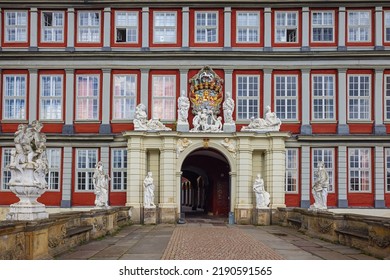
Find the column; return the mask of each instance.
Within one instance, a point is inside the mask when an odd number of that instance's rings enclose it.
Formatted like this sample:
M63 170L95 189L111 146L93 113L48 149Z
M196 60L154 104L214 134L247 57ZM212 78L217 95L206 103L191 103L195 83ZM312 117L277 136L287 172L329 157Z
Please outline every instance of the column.
M310 33L310 29L309 8L307 7L303 7L302 10L302 45L301 50L304 51L308 51L310 50L309 39Z
M149 69L146 69L142 68L141 71L141 103L143 103L148 109L148 92L149 82L148 84L149 76Z
M185 92L186 96L188 96L188 69L185 69L181 68L180 71L180 93L183 89Z
M3 13L1 7L0 10L0 38L2 38L2 29L3 31L2 22L2 15ZM2 49L0 45L0 47L0 52ZM1 129L0 131L1 133Z
M231 14L232 12L231 7L225 7L224 12L224 48L226 49L230 49L231 47L231 32L232 28L231 24Z
M264 51L272 51L272 27L271 12L271 8L266 7L264 10Z
M110 155L109 151L109 147L107 146L102 146L100 149L100 161L102 161L104 169L104 172L108 174L108 173L110 169L110 165L109 167L110 160L109 155ZM111 177L110 174L109 176Z
M271 106L272 94L272 69L264 69L263 72L264 77L263 80L264 85L263 86L263 112L266 112L266 106ZM271 108L272 112L273 111L275 110Z
M301 169L301 182L302 180L301 187L302 185L301 192L301 207L304 208L309 208L310 206L310 193L311 187L310 172L311 168L310 163L310 147L308 146L303 146L301 152L302 150Z
M387 134L386 130L386 126L383 123L383 79L384 73L383 69L376 69L375 72L375 84L374 91L375 89L373 101L374 103L375 124L374 129L374 133L378 135L385 135Z
M111 80L111 69L103 69L103 74L102 95L102 122L99 129L99 133L102 134L110 134L111 132L110 119L110 108L111 108L110 104Z
M36 8L31 8L30 11L30 44L29 51L37 51L38 49L38 9Z
M29 93L28 91L29 99L29 120L30 124L33 121L38 119L37 112L38 96L37 98L38 82L38 73L37 69L29 69Z
M233 79L232 75L233 71L232 69L226 69L224 70L225 78L224 84L225 86L225 92L230 92L232 95L233 90L232 86L233 84Z
M68 8L67 13L68 18L67 29L67 44L66 51L74 51L75 41L75 12L74 8Z
M61 208L69 208L72 206L71 199L71 188L73 183L72 180L72 169L73 165L72 160L72 154L73 150L72 147L64 147L63 157L63 166L62 170L63 174L62 191L61 206Z
M384 148L382 147L377 146L376 148L375 146L375 160L374 158L375 166L375 172L374 181L375 191L374 189L375 197L375 208L386 208L385 201L385 172L384 174L385 167L384 152Z
M375 7L375 50L384 50L383 41L383 8L381 7Z
M145 50L149 50L149 11L149 7L143 7L142 10L142 49Z
M63 129L62 133L65 134L73 134L74 132L73 120L74 120L74 88L74 69L65 69L66 75L66 87L65 102L64 100L66 110L65 111L65 126L64 124Z
M301 134L306 135L311 135L312 131L310 121L310 113L311 109L310 102L310 69L301 69L302 75L302 117Z
M103 47L103 51L110 51L111 49L110 44L111 46L111 9L110 7L106 7L105 9L104 7L104 30Z
M345 7L339 7L338 29L338 50L341 51L345 51L347 50L346 45L346 39L345 34L346 36L346 11Z
M348 186L347 175L347 166L348 162L347 155L347 147L345 146L339 146L338 149L338 207L341 208L347 208L348 206L347 190Z
M189 48L189 11L189 7L183 7L182 10L182 48L184 49Z
M344 135L349 134L349 127L347 123L347 80L346 69L338 69L338 97L339 95L338 104L338 129L337 127L338 134Z

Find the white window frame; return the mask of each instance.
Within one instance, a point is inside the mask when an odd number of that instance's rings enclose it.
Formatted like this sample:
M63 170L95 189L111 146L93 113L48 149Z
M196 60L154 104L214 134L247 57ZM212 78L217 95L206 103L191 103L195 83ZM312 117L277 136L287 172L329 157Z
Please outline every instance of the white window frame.
M385 119L386 121L390 121L390 75L384 75L384 105Z
M297 194L299 191L299 149L295 148L288 148L286 149L285 168L285 192L289 194ZM293 189L289 190L289 183L290 173L293 180L295 175L295 186ZM290 153L292 157L292 158L295 162L290 161Z
M260 41L260 23L261 21L260 16L260 12L256 11L241 11L241 10L236 12L236 43L244 44L259 43ZM257 16L256 25L250 25L249 22L249 18L248 20L249 15L255 15ZM240 38L239 34L240 30L244 30L246 34L246 40L240 40ZM239 25L240 23L240 15L245 15L246 19L246 25ZM251 40L250 32L253 31L257 32L257 40Z
M367 43L371 42L372 38L372 12L369 10L349 10L347 14L348 19L347 22L347 41L350 43ZM350 34L352 30L356 30L359 34L366 29L367 33L367 40L362 40L360 36L360 35L358 39L351 38ZM369 24L367 25L361 23L361 18L360 16L364 13L368 13L369 17ZM359 14L358 24L353 24L350 22L350 18L352 13L356 13Z
M135 11L115 11L115 43L118 44L138 43L139 38L139 12ZM125 31L125 40L123 41L118 41L118 35L119 29ZM120 14L124 14L123 15L126 19L127 24L121 24L118 22L118 18ZM133 36L128 36L128 32L132 32L131 33L135 32L135 40L128 40ZM134 25L128 23L133 21L133 20L129 18L135 17L135 23Z
M48 172L46 175L46 181L48 185L48 189L46 190L53 192L59 192L61 189L61 169L62 163L61 165L62 157L62 152L61 148L48 148L47 147L46 152L48 163ZM54 180L58 180L58 184L57 188L54 188L53 183Z
M40 120L54 121L63 120L63 93L64 75L60 74L42 74L40 77L40 99L39 97L40 103ZM50 85L48 91L48 95L44 95L45 88L44 83L44 78L48 78L51 80L49 81ZM45 110L45 101L50 103L49 110ZM59 83L61 88L56 88L56 79L60 79ZM58 107L60 108L60 112L56 112Z
M314 43L334 43L335 41L335 12L332 10L315 10L311 11L311 41ZM323 38L325 29L329 29L331 28L332 30L332 40L315 40L314 37L314 29L321 29L322 31L321 37ZM314 14L321 14L321 23L314 23ZM330 24L326 22L325 21L325 14L331 14L332 16L332 23Z
M299 43L299 12L297 11L275 11L275 24L274 43L289 44L295 44ZM296 38L295 36L295 41L288 41L289 31L292 31L290 30L295 30ZM278 14L284 14L284 20L285 24L282 25L278 25ZM295 25L289 24L288 23L289 20L288 17L290 15L295 14L295 19L296 23ZM278 39L278 31L284 31L284 40Z
M99 120L100 102L99 97L100 99L100 75L96 74L77 74L76 77L76 121L95 121ZM93 78L97 78L97 91L96 95L93 93L94 89L89 88L87 89L88 95L86 96L80 96L79 82L79 78L84 78L82 77L87 78L88 81L86 83L89 86L90 83L89 80ZM80 118L79 113L80 115L79 111L81 106L81 100L85 100L87 103L87 107L91 106L90 104L92 101L92 108L95 108L93 104L94 101L97 101L96 110L93 110L92 114L97 116L96 117L88 118ZM90 93L92 90L92 96ZM86 114L89 115L89 112Z
M42 11L41 14L41 42L44 43L63 43L65 39L65 34L64 30L65 22L65 12L63 11ZM45 14L49 14L51 13L52 15L52 22L50 26L46 26L45 19ZM55 16L59 16L60 14L62 17L62 25L56 25L55 17ZM51 33L51 40L46 39L45 36L45 32ZM58 37L58 35L56 34L61 34L61 39L59 40L54 39Z
M335 149L333 148L313 148L312 151L312 184L314 184L316 180L315 171L319 170L318 169L318 162L323 161L325 165L325 169L328 173L329 179L329 183L328 192L330 193L334 193L335 191Z
M3 77L3 120L26 120L27 116L27 95L28 81L27 74L5 74ZM11 114L7 114L11 116L10 117L6 114L10 112L5 105L9 102L14 104ZM8 79L12 79L12 89L11 87L10 80ZM16 103L19 103L23 105L16 106ZM20 80L18 83L18 77ZM25 84L23 88L23 83ZM22 82L23 78L24 82Z
M347 107L348 113L348 120L351 121L370 121L371 119L371 100L372 92L371 88L372 86L372 79L370 74L349 74L348 76L347 74L348 84L348 109ZM350 78L354 78L352 77L358 77L358 95L356 96L351 95L351 87ZM368 77L368 96L362 96L364 89L361 88L361 79ZM350 109L351 106L357 106L357 110L358 118L353 117L353 115L351 118L351 113L353 113ZM368 110L368 114L367 118L361 118L361 114L366 114L364 113L366 112L361 110L362 106L362 101L365 108L369 109ZM352 104L354 100L358 102L358 104L356 105ZM368 101L368 105L364 105L364 101Z
M194 25L195 33L195 43L204 43L208 44L213 43L211 44L219 43L219 29L218 31L219 25L219 12L217 11L196 11L195 14L195 27ZM198 21L197 16L200 14L205 14L205 25L199 25L198 27ZM212 15L210 14L215 14L216 18L216 25L210 25L209 22L208 15ZM212 30L215 30L215 41L210 40L209 41L207 32ZM205 31L205 40L201 40L197 35L198 31Z
M111 158L112 165L111 166L111 191L116 192L125 192L127 189L127 165L128 161L127 156L127 149L125 148L116 148L111 150L112 157ZM118 165L116 162L117 157L118 158L119 155L121 161ZM116 171L120 175L119 177L115 176ZM117 178L120 178L120 182L116 182ZM115 189L115 187L118 183L119 187L119 188Z
M390 41L390 12L389 10L385 10L387 11L384 11L384 42L389 43ZM388 40L387 38L387 34L389 34Z
M112 106L113 112L113 120L133 120L135 116L135 112L137 97L137 74L113 74L113 102ZM118 112L117 107L117 102L121 108L120 112ZM117 95L117 88L119 88L119 95ZM122 117L116 117L119 113Z
M390 193L390 148L385 148L385 191L386 193Z
M260 75L252 75L238 74L236 77L236 99L237 121L248 121L252 117L260 117L260 87L261 87L260 83L261 79L260 80ZM254 95L255 90L250 90L250 85L256 83L251 83L250 78L257 79L257 88L256 95L251 96L251 91ZM246 90L240 90L240 79L246 78L245 85L246 83ZM242 109L246 109L246 113L240 110L240 104L242 101ZM250 104L249 105L250 101L258 103L256 105ZM244 95L240 96L240 91L243 91ZM241 115L245 115L248 117L241 117ZM254 110L250 110L250 108L254 108Z
M153 43L156 44L176 44L177 42L177 35L178 37L177 30L177 22L178 16L176 11L155 11L153 14ZM160 26L157 25L158 21L156 19L158 15L160 15L164 17L164 24ZM168 21L166 17L169 15L174 15L175 22L173 25L169 25L169 19ZM175 37L174 35L174 39L168 40L166 39L170 37L172 37L166 33L170 31L174 31ZM162 35L157 35L158 31L159 30L164 34ZM159 39L156 37L160 37Z
M101 41L101 23L102 21L101 16L101 12L99 11L86 11L82 10L77 12L77 42L80 43L100 43ZM86 25L82 25L81 22L81 15L83 14L87 14L87 21L88 21ZM97 14L98 16L98 23L94 25L94 20L92 16ZM82 35L84 30L86 31L87 37L85 40ZM94 34L98 34L95 38Z
M4 32L4 39L6 43L27 43L28 41L28 36L29 28L28 30L29 22L28 23L29 19L28 13L27 11L15 10L6 10L4 14L5 19L4 20L4 27L5 25ZM8 19L11 14L15 14L15 24L9 25ZM22 13L25 17L25 24L20 23L19 25L18 21L19 19L22 15ZM9 32L11 32L12 30L15 34L15 40L10 40L9 36ZM23 37L18 37L21 36Z
M354 193L370 193L371 191L372 180L371 177L371 149L369 148L349 148L348 151L348 167L349 171L348 176L348 186L349 192ZM359 190L352 190L351 187L351 179L356 177L351 174L355 172L356 173L357 171L357 178L359 182L358 185ZM351 157L355 152L356 151L358 152L358 156L359 158L357 164L360 166L356 167L352 167L351 164ZM365 176L363 174L368 174L368 190L362 190L361 180L363 180ZM368 157L366 161L368 162L368 166L362 166L362 156L366 156Z
M274 81L275 85L274 89L275 91L274 95L275 99L275 110L277 117L284 121L288 122L290 121L295 122L293 121L298 121L299 113L299 104L298 100L299 90L299 76L295 74L276 74L274 77ZM288 92L289 91L288 84L288 78L295 78L295 95L289 95ZM285 80L284 87L281 92L283 95L278 96L278 90L277 88L278 78L284 78ZM290 115L295 113L295 117L283 118L283 115L287 116L289 113L288 107L293 108L295 105L295 110L290 111ZM283 108L282 114L278 107ZM284 102L284 104L279 104L279 102Z
M7 166L10 162L11 156L11 152L12 148L10 147L3 147L1 151L1 176L0 187L1 185L0 191L10 191L9 187L7 184L11 178L11 171L7 170Z
M176 83L176 79L177 79L176 75L172 75L168 74L167 75L157 74L153 74L152 77L152 118L157 119L159 119L163 121L175 121L176 115L176 90L177 92ZM172 103L173 103L173 112L171 112L172 117L170 118L164 119L166 118L161 118L161 112L156 112L157 105L155 105L155 101L159 101L159 100L163 101L163 108L159 108L163 111L168 109L168 106L165 106L165 102ZM172 78L174 79L173 84L174 85L173 96L167 96L165 93L165 89L166 79L168 78ZM163 82L162 80L163 86L160 88L164 91L162 96L156 96L155 91L155 79L157 78L163 78Z
M75 192L94 192L93 177L96 165L99 160L98 155L98 149L90 148L92 149L83 149L80 148L76 149L76 161L75 182ZM79 167L80 159L80 155L79 153L83 151L85 151L85 168ZM85 189L80 188L79 181L79 173L80 173L84 174L85 178ZM90 154L95 156L95 162L91 162Z
M336 120L336 111L335 113L336 102L335 98L336 94L336 75L332 74L313 74L312 77L312 117L314 121L320 121L324 120L328 121L332 121ZM329 87L329 79L332 79L332 88ZM321 112L316 112L316 108L322 108ZM316 88L316 83L322 87L320 88ZM316 117L316 114L320 114L320 117ZM317 100L320 104L315 104ZM316 90L319 93L316 96ZM333 117L329 117L330 114ZM318 81L320 79L323 81Z

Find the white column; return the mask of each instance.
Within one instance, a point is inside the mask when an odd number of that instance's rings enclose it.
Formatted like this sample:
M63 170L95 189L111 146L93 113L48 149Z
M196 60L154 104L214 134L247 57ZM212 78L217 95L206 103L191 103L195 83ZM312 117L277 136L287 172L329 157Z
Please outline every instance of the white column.
M99 133L103 134L107 134L111 133L110 120L110 110L111 106L110 106L111 78L111 69L103 69L103 73L102 94L102 122L100 126Z
M374 104L374 117L375 121L374 132L375 134L384 135L388 132L386 132L386 127L383 123L383 83L384 73L383 69L376 69L375 72L375 79L374 96L373 100Z
M74 8L68 8L67 13L68 17L67 30L67 46L66 50L68 51L72 51L74 50L75 42L75 12Z
M349 127L347 123L347 80L346 69L338 69L338 93L339 97L338 102L338 134L349 134Z
M182 10L182 47L184 48L188 48L189 46L189 7L183 7Z
M143 103L148 109L148 99L149 75L149 69L146 69L142 68L141 71L141 86L140 90L141 94L141 103Z
M28 91L29 99L29 120L30 124L33 121L38 119L37 112L38 96L37 98L38 82L38 74L36 69L29 69L29 93Z
M266 7L264 10L264 29L263 27L264 33L264 49L265 51L269 51L272 50L272 27L271 12L271 8Z
M264 76L263 81L264 85L263 86L263 112L266 112L266 106L271 106L272 94L272 69L264 69L263 72ZM271 108L273 112L275 110Z
M306 134L304 135L312 134L312 131L310 123L310 113L311 109L310 102L310 70L308 69L301 69L302 75L302 117L301 134Z
M38 42L38 9L36 8L31 8L30 11L30 50L37 50Z
M347 156L347 147L345 146L339 146L338 149L338 207L343 208L347 208L348 206L347 192L348 184L347 177L348 179L347 172L348 159Z
M111 40L111 29L112 31L111 22L111 9L110 7L106 7L105 9L104 7L104 31L103 46L103 50L110 50Z
M375 49L378 50L384 50L383 41L383 15L384 17L383 8L381 7L375 7Z
M71 206L71 197L72 175L72 169L73 165L72 160L72 154L73 150L72 147L64 147L63 160L63 170L62 168L63 175L62 188L62 192L61 207L64 208L70 208Z
M310 147L308 146L303 146L302 148L301 173L301 178L302 182L301 187L302 185L301 192L301 207L304 208L309 208L310 206L310 193L311 187L310 172L311 168L310 163Z
M73 134L74 132L73 122L74 118L74 69L65 69L66 75L66 91L65 98L66 98L64 102L66 107L65 116L65 124L63 128L63 133L66 134Z
M225 71L224 69L225 79L225 93L228 92L232 93L233 91L232 84L233 86L233 79L232 75L233 71L232 69L226 69Z
M309 8L307 7L303 7L302 10L302 46L301 50L304 51L309 51L310 49L309 40L310 32L309 13Z
M232 28L231 24L231 11L232 13L231 7L225 7L224 12L224 48L231 48L231 32Z
M150 33L149 26L149 7L143 7L142 10L142 48L144 49L148 49L149 47L149 31Z
M342 51L346 50L346 36L345 38L346 32L346 11L345 7L339 7L338 29L338 50Z
M384 148L382 147L377 146L376 148L375 146L375 158L373 162L375 162L375 170L374 183L375 191L374 189L375 197L375 208L385 208L385 182L385 175L384 171L385 169L384 152Z

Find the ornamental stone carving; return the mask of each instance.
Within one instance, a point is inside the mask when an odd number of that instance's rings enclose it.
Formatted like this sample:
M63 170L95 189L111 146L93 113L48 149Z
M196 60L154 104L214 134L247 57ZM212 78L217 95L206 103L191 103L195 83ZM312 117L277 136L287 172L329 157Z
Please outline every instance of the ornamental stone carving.
M259 132L278 131L279 131L282 123L280 119L278 118L274 112L272 112L270 106L266 106L266 112L264 118L256 118L252 117L248 126L244 126L241 130L242 131Z
M221 141L221 145L225 147L232 155L235 159L236 157L236 152L237 154L236 147L236 143L235 141L228 138L225 138L225 139Z
M96 165L93 177L94 192L96 197L95 198L95 206L98 208L109 208L108 201L108 184L109 180L111 180L109 176L108 175L104 173L103 167L103 163L100 160Z
M324 162L320 161L317 166L317 170L314 174L317 179L313 185L312 189L312 193L315 200L314 204L310 206L309 210L327 210L327 198L329 183L329 176L325 168L325 166Z
M233 119L233 114L235 103L233 99L231 98L231 94L230 92L226 92L226 95L225 100L223 103L224 121L225 124L235 124L234 120Z
M171 131L171 128L166 127L166 126L157 119L153 119L147 120L146 106L144 104L140 103L136 108L134 123L134 130L137 131Z
M192 132L222 132L223 125L222 122L222 117L218 116L218 117L215 116L212 110L203 109L202 111L197 113L193 119L193 125L194 127L189 131Z
M187 138L182 138L184 139L178 139L177 144L177 158L179 157L180 153L184 151L186 148L192 144L192 141Z
M269 206L270 202L270 197L269 193L265 191L264 185L264 181L261 176L261 174L257 174L257 176L254 182L253 187L253 191L255 192L256 198L256 207L257 209L266 208Z
M180 97L178 99L178 124L188 124L188 113L190 106L189 98L186 95L184 90L182 90L181 93Z
M154 203L154 194L155 186L153 182L152 173L153 172L148 172L147 176L145 178L143 183L144 189L144 207L147 208L155 208L156 206Z

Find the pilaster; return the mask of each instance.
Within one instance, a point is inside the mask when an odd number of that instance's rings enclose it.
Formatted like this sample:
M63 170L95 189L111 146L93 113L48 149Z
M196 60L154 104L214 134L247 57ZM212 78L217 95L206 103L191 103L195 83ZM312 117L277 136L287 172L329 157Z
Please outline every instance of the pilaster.
M149 48L149 31L150 33L149 26L149 7L143 7L142 10L142 49L144 50L148 50Z
M73 184L72 179L72 168L73 164L72 159L72 153L73 151L71 147L64 147L63 156L63 170L62 168L63 173L62 190L61 207L64 208L69 208L72 206L71 197L71 188Z
M272 51L272 31L271 8L267 7L264 10L264 51Z
M348 206L347 191L348 186L347 173L347 166L348 162L347 155L347 147L345 146L339 146L338 149L338 207L341 208L347 208Z
M374 133L378 135L386 135L386 127L383 123L383 92L384 94L383 87L383 83L384 73L383 69L376 69L375 71L375 75L374 100L373 98L374 106L374 118L375 120Z
M376 145L375 150L375 170L374 183L373 185L375 189L374 188L375 198L375 208L386 208L385 199L385 175L384 171L385 169L384 148Z
M66 50L69 51L74 51L75 43L75 12L74 8L68 8L67 13L68 20L67 21L67 45Z
M149 82L148 84L149 76L149 69L142 68L141 71L141 86L140 90L141 94L141 103L143 103L148 109L148 100Z
M349 134L349 127L347 123L347 80L346 69L338 69L338 96L339 94L338 103L338 129L337 127L338 134L345 135Z
M266 112L266 106L271 106L272 94L272 69L264 69L263 71L264 75L263 84L264 82L263 89L263 112Z
M310 33L310 29L309 8L307 7L303 7L302 10L302 35L301 33L302 39L302 45L301 50L304 51L308 51L310 50L309 39Z
M62 133L65 134L73 134L74 132L73 120L74 120L74 88L74 69L65 69L66 75L66 82L65 80L66 86L66 91L65 98L66 98L64 102L66 107L65 116L65 126L64 124Z
M225 93L228 92L232 93L233 91L233 76L232 78L233 70L231 69L226 69L224 70L225 78L224 84L225 88Z
M183 7L182 10L182 48L189 48L189 11L189 7Z
M375 7L375 49L378 50L384 50L383 41L383 7L379 6Z
M99 133L102 134L110 134L111 132L110 119L110 112L111 108L110 104L111 80L111 69L103 69L102 98L102 122L100 126Z
M111 45L111 33L112 29L111 24L111 9L110 7L106 7L105 9L104 7L104 25L103 44L103 49L104 51L108 51L111 50L110 43Z
M310 206L310 195L311 187L310 172L311 168L310 163L310 147L308 146L303 146L301 150L302 151L301 158L301 207L304 208L309 208Z
M231 15L232 11L231 7L225 7L224 12L224 48L226 49L230 49L231 47L231 32L232 28L231 23L232 25L231 19Z
M30 35L29 33L30 38L30 42L29 51L37 51L38 49L38 25L38 9L36 8L31 8L30 11Z
M302 75L302 119L301 134L305 135L309 135L312 134L312 131L310 123L310 113L311 109L310 102L310 70L308 69L301 69Z
M338 50L341 51L345 51L347 50L346 45L346 8L344 7L339 7L338 16Z
M39 119L39 117L37 114L37 105L39 101L38 100L37 92L38 88L38 73L37 69L29 69L29 92L27 93L29 97L29 112L28 116L29 120L30 123L35 120Z

